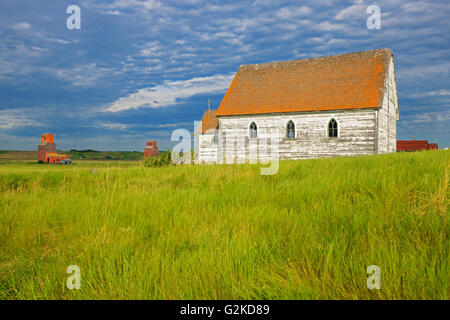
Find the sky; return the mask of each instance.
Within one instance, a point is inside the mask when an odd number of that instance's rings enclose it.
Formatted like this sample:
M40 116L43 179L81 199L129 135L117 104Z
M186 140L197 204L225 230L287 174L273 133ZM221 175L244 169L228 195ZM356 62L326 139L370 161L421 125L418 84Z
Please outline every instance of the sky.
M394 54L400 113L397 129L397 139L426 139L442 148L450 146L450 96L449 73L450 61L449 30L450 7L448 1L342 1L320 0L309 1L257 0L253 1L151 0L1 0L0 5L0 150L36 150L42 133L52 132L59 150L79 149L143 151L146 140L157 140L161 150L165 150L178 142L171 142L171 134L177 127L194 131L194 120L199 122L211 99L211 108L216 110L240 65L299 59L383 48L390 48ZM66 8L76 4L80 9L80 29L69 29L66 24L71 15ZM379 29L368 28L367 21L374 11L366 12L370 5L378 5L381 15Z

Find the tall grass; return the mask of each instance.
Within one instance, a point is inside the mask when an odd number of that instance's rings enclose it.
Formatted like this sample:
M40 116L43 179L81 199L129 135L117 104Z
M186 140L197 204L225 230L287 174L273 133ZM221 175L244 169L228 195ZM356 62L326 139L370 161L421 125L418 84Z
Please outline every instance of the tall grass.
M157 156L153 156L147 157L142 161L142 165L145 167L156 167L169 166L174 165L171 156L171 152L162 152Z
M0 165L0 298L5 299L449 299L449 255L448 186L449 151L430 151L377 156L281 162L278 175L261 177L258 165L215 165L148 168L138 165L105 164L91 171L91 164L64 166L17 164ZM81 269L81 290L69 290L66 286L66 267L77 264ZM381 270L381 290L367 290L366 267L377 264Z

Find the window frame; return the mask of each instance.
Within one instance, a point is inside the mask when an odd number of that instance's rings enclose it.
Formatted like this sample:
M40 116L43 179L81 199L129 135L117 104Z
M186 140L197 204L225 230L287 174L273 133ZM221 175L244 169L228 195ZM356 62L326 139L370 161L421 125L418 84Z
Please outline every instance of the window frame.
M257 139L258 135L258 127L255 121L251 121L248 127L249 133L249 139ZM255 129L253 131L252 127L254 124ZM252 136L252 131L254 132L255 136Z
M288 120L287 124L286 125L286 131L285 138L288 139L296 139L296 126L293 120ZM289 125L292 124L293 128L292 127L293 133L293 137L290 137L289 134L290 130Z
M327 122L326 130L326 134L327 138L336 139L334 138L339 138L339 132L340 134L339 126L339 122L335 119L337 118L333 117ZM335 128L330 128L330 125L333 121L335 124ZM335 130L335 135L330 135L331 130Z

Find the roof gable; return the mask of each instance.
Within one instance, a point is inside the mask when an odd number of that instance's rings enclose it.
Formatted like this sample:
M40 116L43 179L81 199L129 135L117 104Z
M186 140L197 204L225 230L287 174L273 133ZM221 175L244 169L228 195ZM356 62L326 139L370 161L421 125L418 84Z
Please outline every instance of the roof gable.
M331 110L362 108L380 108L383 97L385 80L392 53L389 49L374 50L323 57L290 61L241 66L227 91L217 111L216 116L255 114Z

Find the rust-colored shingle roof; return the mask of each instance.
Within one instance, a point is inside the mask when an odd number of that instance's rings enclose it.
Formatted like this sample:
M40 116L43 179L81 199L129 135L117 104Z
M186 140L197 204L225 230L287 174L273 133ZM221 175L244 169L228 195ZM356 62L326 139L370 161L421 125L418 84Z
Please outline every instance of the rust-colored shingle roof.
M368 51L315 58L281 62L241 66L226 93L217 111L216 116L255 114L330 110L350 109L359 108L373 108L380 107L383 97L385 79L392 53L388 48Z
M219 124L219 120L216 116L216 111L218 110L206 110L202 118L201 125L201 126L202 127L198 126L197 131L197 133L200 133L200 129L201 127L201 132L202 134L211 129L218 129Z

